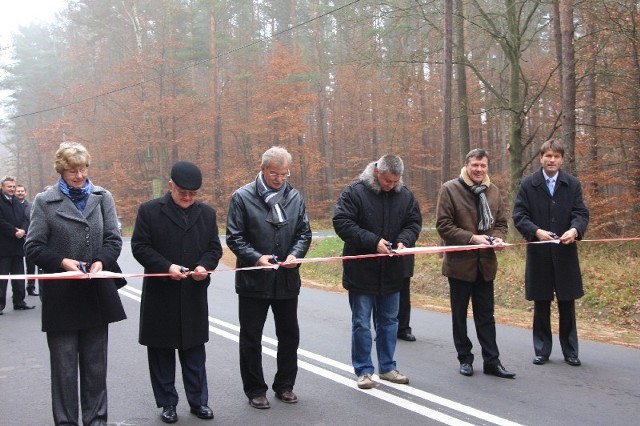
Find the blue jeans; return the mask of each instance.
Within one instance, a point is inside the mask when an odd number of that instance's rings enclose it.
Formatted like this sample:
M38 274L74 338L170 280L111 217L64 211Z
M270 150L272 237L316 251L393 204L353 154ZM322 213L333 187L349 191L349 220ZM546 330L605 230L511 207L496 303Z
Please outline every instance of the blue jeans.
M359 294L349 292L349 301L352 312L352 363L356 375L373 374L374 370L371 355L372 345L371 318L374 304L376 308L376 348L379 363L378 372L382 374L396 369L396 364L394 356L397 338L399 301L399 292L397 292L382 296Z

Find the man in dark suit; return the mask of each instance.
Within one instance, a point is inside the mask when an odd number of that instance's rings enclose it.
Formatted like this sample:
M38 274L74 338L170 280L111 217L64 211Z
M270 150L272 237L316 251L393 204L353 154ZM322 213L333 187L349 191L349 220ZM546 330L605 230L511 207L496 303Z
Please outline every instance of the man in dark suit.
M191 413L202 419L213 419L214 415L208 404L205 343L209 340L207 291L210 281L209 271L215 269L222 254L222 250L218 234L215 209L196 199L202 183L201 171L196 165L188 162L176 162L172 168L168 192L162 197L140 205L131 241L133 255L144 268L145 274L168 273L167 277L144 277L140 317L139 343L147 347L151 382L157 406L162 408L161 421L172 424L178 420L176 409L178 396L175 386L175 352L177 348L181 366L185 390Z
M578 367L581 363L578 357L578 342L575 313L575 299L582 297L584 293L577 249L575 241L581 239L586 231L589 219L589 213L583 201L581 185L579 180L561 169L565 150L559 141L549 140L542 145L539 152L541 168L521 181L512 215L516 228L528 242L559 240L559 244L528 244L525 279L526 300L534 300L533 339L535 355L533 364L542 365L548 361L552 347L552 336L550 316L550 306L555 294L557 300L559 315L559 338L565 362Z
M23 247L27 224L24 207L19 202L15 196L16 182L14 177L6 176L1 180L0 213L0 275L24 275L24 265L23 261L24 253ZM25 304L25 284L23 279L11 279L14 310L26 310L33 309L36 307ZM6 305L6 292L8 280L0 280L0 316Z
M25 215L27 221L27 225L24 231L28 232L28 226L30 219L31 205L33 204L27 198L26 186L18 184L16 185L15 196L19 202L24 207ZM36 280L32 278L27 280L27 291L28 295L32 296L36 296L39 294L36 290ZM36 266L29 258L25 257L26 270L26 274L30 275L34 275L36 271Z

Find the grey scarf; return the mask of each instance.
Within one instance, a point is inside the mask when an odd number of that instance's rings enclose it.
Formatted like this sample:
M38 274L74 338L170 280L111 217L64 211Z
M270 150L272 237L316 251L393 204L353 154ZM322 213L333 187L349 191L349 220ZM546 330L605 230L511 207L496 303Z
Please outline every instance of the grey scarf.
M488 173L480 184L475 184L471 178L468 175L465 167L462 167L459 179L459 181L475 195L478 197L478 230L482 232L489 230L493 226L494 221L485 192L491 184Z
M479 215L478 230L482 232L489 230L493 226L494 220L485 193L488 187L485 185L481 184L479 185L473 185L470 189L472 193L478 197L478 207Z
M259 195L263 198L264 202L268 205L270 209L265 220L275 226L281 226L287 224L287 218L286 213L279 204L283 197L286 186L286 183L278 190L267 187L263 179L262 173L260 171L256 179L257 182Z

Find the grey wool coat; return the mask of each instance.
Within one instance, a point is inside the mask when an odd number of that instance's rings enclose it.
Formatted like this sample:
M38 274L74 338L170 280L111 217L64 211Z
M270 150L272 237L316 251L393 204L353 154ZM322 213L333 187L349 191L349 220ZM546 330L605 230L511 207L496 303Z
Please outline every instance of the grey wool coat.
M83 215L76 207L71 200L60 191L59 186L55 186L46 191L37 195L32 206L31 219L25 245L26 256L46 273L62 273L61 262L65 258L86 262L102 261L105 270L116 263L122 249L122 241L118 230L115 204L111 193L99 186L93 186ZM96 327L127 318L113 279L69 280L60 280L40 280L40 288L42 303L42 330L46 332L53 331L69 331Z
M211 271L217 267L222 251L214 209L201 201L197 201L191 207L188 222L180 214L179 207L172 205L171 195L168 191L164 196L144 203L139 208L131 242L133 255L144 268L145 273L167 273L172 263L194 270L199 265ZM209 341L207 289L210 283L210 275L203 280L197 281L190 277L179 281L166 277L144 277L140 313L139 344L155 348L188 349Z
M540 228L561 235L572 227L578 231L578 239L582 239L586 231L589 219L589 212L583 201L581 185L578 179L562 170L559 171L554 190L554 196L550 195L541 168L531 175L523 179L519 187L512 214L515 226L528 242L538 241L535 232ZM525 280L525 295L527 300L553 300L555 291L557 299L561 301L576 300L584 295L583 285L576 244L550 244L527 245Z

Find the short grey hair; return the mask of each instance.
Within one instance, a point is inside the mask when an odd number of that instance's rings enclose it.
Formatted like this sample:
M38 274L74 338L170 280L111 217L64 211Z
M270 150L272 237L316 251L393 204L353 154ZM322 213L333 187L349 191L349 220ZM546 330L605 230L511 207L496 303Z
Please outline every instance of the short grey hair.
M388 154L381 157L376 163L376 167L379 172L383 174L388 172L394 175L402 176L404 171L404 164L402 159L396 155Z
M263 153L261 163L261 167L267 167L271 165L278 167L283 166L286 162L290 166L292 162L292 157L290 153L284 148L276 146L273 146Z
M4 185L4 183L8 181L12 181L15 182L16 180L16 178L12 176L8 175L7 175L3 177L0 183L0 185Z

